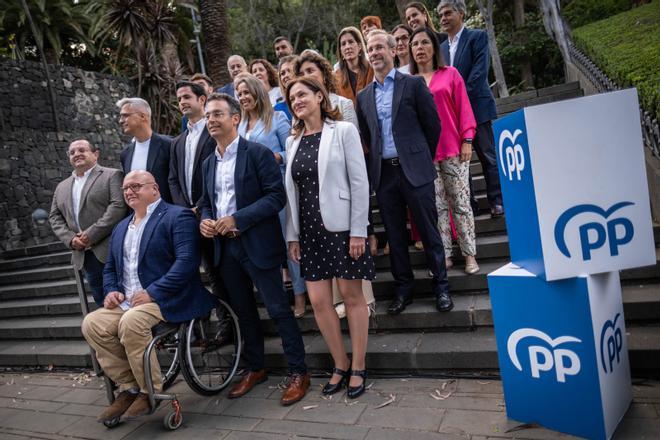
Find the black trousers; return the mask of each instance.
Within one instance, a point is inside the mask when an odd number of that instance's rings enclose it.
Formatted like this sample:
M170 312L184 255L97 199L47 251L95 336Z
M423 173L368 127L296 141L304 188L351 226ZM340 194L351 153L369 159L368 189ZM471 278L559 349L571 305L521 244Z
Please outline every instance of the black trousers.
M473 140L473 146L481 163L486 185L487 195L488 202L491 208L495 205L502 205L502 199L496 154L495 150L493 130L491 120L477 125L475 136ZM470 185L471 203L474 213L478 212L477 208L478 206L474 194L472 179L470 174Z
M265 368L264 343L264 335L253 291L253 284L262 297L269 315L274 322L282 341L283 350L288 363L290 372L304 374L307 370L304 360L305 356L304 345L301 333L288 301L288 296L284 288L280 268L264 269L257 268L250 260L239 237L234 239L224 238L222 244L221 260L217 270L228 295L230 305L239 318L240 328L245 343L242 356L251 372Z
M396 166L383 161L381 171L381 178L379 188L376 193L381 215L389 239L391 271L396 283L396 295L403 298L411 296L414 278L409 255L409 234L406 228L408 207L417 227L423 243L428 266L433 274L433 289L436 294L449 291L444 249L437 225L438 219L435 201L435 190L434 181L420 187L413 187L406 178L400 166Z

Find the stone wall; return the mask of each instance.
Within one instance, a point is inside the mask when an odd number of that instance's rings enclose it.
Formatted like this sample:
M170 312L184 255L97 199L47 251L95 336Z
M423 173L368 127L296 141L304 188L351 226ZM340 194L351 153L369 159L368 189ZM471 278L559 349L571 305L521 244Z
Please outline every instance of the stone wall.
M66 152L71 140L85 138L101 148L100 163L106 166L119 167L119 153L127 140L120 133L115 102L124 96L134 96L134 87L128 79L81 70L65 66L49 66L49 71L55 90L57 112L61 130L56 132L46 80L41 64L0 59L0 133L0 251L57 240L50 230L49 224L39 225L32 220L32 214L38 209L49 211L55 186L72 172Z

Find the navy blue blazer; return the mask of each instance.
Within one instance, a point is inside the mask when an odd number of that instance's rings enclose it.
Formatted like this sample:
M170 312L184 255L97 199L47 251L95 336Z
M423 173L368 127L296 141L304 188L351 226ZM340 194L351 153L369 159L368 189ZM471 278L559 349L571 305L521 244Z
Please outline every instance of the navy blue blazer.
M233 215L237 225L242 243L251 262L260 269L269 269L280 266L286 259L286 250L278 215L285 205L286 197L280 169L271 150L260 144L247 141L240 136L239 141L234 174L235 196L237 210ZM203 162L204 188L201 206L202 212L201 219L218 219L215 200L216 157L214 153ZM220 261L222 237L216 236L214 242L214 263L217 267Z
M203 183L202 164L205 159L214 152L216 145L215 139L211 138L206 127L204 127L200 135L195 153L192 181L192 200L189 199L186 189L185 170L186 139L188 135L187 129L173 140L171 146L168 182L172 200L174 204L190 208L194 206L200 206L203 190Z
M217 89L216 92L219 93L225 93L232 97L235 97L235 92L234 85L233 81L232 81Z
M169 203L173 203L168 182L170 153L172 139L171 137L153 132L150 142L147 160L147 169L154 177L159 187L162 199ZM135 145L134 141L120 153L120 160L123 168L124 174L130 173Z
M495 119L497 115L496 104L488 83L489 61L488 36L485 31L465 28L458 43L453 65L459 72L464 80L471 105L477 124L480 124ZM441 50L445 61L448 65L450 59L448 41L441 43Z
M433 97L422 77L405 75L397 71L395 75L392 105L392 133L402 169L407 179L413 187L419 187L435 180L437 173L433 164L441 130L441 124ZM379 188L382 157L382 141L375 99L375 83L373 82L358 93L356 111L363 144L369 149L367 155L367 168L372 190Z
M200 253L199 228L197 220L191 210L161 201L150 217L143 232L140 243L138 266L138 277L142 286L159 306L166 322L182 322L207 314L216 304L216 298L204 288L199 277ZM103 280L105 295L112 291L124 292L123 285L123 271L124 241L128 226L133 219L134 212L116 225L111 237L108 258L104 267Z

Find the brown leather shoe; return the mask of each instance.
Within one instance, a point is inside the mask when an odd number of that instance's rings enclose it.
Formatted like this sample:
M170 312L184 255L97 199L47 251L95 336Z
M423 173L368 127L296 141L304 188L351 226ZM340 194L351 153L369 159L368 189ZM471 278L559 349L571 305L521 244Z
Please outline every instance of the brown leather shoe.
M253 372L250 372L242 378L242 380L231 389L228 395L229 399L237 398L242 396L249 392L252 388L258 384L262 383L268 379L267 374L265 369Z
M310 376L308 373L304 375L298 374L291 374L289 385L282 395L280 402L282 405L287 406L295 403L301 400L305 395L310 385Z
M124 391L119 393L112 404L108 407L97 417L97 421L101 423L112 420L123 415L136 399L138 395L137 393L131 393L128 391Z
M149 401L148 395L144 393L140 393L128 409L124 413L122 416L122 421L127 421L132 420L150 413L151 407Z

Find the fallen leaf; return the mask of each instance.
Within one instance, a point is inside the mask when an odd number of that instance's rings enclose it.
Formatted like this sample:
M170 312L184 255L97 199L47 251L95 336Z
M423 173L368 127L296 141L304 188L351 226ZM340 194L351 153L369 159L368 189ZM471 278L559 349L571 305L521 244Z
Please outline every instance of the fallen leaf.
M374 408L377 409L382 408L394 402L396 398L394 394L390 394L388 399L384 402Z
M540 424L534 423L527 423L519 425L518 425L504 432L509 433L529 429L541 428Z
M310 405L308 406L303 406L303 410L308 410L313 409L318 407L318 405Z

